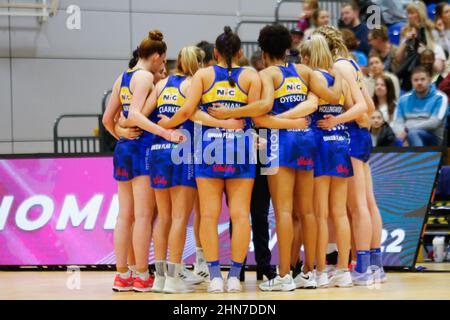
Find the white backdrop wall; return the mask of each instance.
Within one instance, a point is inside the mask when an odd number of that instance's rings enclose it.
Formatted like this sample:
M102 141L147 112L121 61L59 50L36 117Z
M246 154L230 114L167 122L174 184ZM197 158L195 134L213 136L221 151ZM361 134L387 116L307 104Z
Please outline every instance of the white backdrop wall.
M75 113L100 113L103 92L111 87L114 80L126 67L131 52L150 29L159 28L165 35L169 48L169 58L174 59L181 47L203 40L213 41L225 25L235 26L239 19L273 20L276 0L61 0L57 15L40 25L35 17L0 17L0 114L0 153L20 153L53 152L52 131L54 121L60 114ZM73 4L81 7L81 30L69 30L66 26L67 15L66 8ZM95 123L86 121L66 125L63 133L90 133L95 127ZM291 18L299 15L302 6L298 4L287 4L282 11L282 16ZM258 28L242 29L242 39L256 40Z

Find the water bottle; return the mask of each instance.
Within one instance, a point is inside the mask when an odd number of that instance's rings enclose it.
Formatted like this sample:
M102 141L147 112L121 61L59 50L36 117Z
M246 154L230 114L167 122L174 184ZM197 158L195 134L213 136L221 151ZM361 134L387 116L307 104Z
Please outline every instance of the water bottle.
M434 237L432 242L433 244L433 256L434 262L439 262L439 263L444 261L445 257L444 258L445 252L445 237L441 236L438 236Z

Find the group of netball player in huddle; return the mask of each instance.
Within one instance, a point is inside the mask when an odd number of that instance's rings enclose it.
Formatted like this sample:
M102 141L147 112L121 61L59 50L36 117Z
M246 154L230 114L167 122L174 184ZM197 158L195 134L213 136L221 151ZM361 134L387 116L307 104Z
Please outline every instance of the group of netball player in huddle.
M263 163L275 212L279 259L277 276L259 284L262 291L291 291L297 288L346 287L384 282L386 278L382 265L381 244L382 220L373 194L372 179L368 162L372 146L369 130L369 117L375 107L365 87L362 72L350 57L339 30L329 26L319 28L300 48L302 64L286 64L285 58L292 41L289 31L281 25L270 25L261 29L258 41L266 68L260 72L238 65L242 52L240 38L228 26L217 38L214 51L217 64L209 67L203 65L204 51L194 46L184 47L179 53L176 73L161 81L156 80L165 61L167 48L160 31L151 31L135 52L129 69L116 80L103 122L108 131L118 139L114 157L114 176L118 182L119 212L114 237L117 271L113 289L119 291L182 293L195 292L193 285L209 280L208 292L240 292L242 288L239 277L251 240L250 204L256 169L253 157L256 146L261 144L256 135L246 133L253 127L267 130L267 161ZM220 268L218 223L222 208L223 193L225 194L232 225L230 272L224 281ZM195 211L194 230L197 249L197 260L193 274L185 269L182 259L188 223L192 211ZM338 249L338 264L331 270L325 263L329 235L328 224L330 215ZM293 221L300 221L304 250L303 270L294 278L291 274L291 265L295 265L300 249L298 229ZM148 259L152 239L155 259L155 275L149 273ZM357 262L350 272L348 267L351 248ZM175 154L183 161L174 161Z

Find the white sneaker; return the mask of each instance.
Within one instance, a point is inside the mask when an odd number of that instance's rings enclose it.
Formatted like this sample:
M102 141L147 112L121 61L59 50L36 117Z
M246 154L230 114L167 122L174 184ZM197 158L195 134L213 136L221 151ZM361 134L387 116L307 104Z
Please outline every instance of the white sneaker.
M152 287L152 292L161 293L163 292L165 284L166 278L167 277L163 276L155 275L154 283Z
M284 291L282 292L292 291L296 289L296 285L290 274L286 274L283 278L278 275L278 276L273 279L267 281L260 284L259 287L262 291Z
M184 280L179 277L171 277L167 276L165 280L165 282L163 292L166 293L192 293L196 291L188 285Z
M208 266L207 266L206 262L200 262L202 263L198 263L194 264L194 274L204 279L202 280L208 282L209 282L210 278Z
M366 271L361 273L357 272L354 268L350 273L351 275L353 284L357 286L370 286L374 284L374 276L370 267L368 267Z
M336 271L331 277L329 281L331 287L352 287L353 285L352 278L349 270L336 270Z
M240 281L237 277L231 277L227 279L227 292L230 293L237 293L242 291L242 287Z
M295 277L294 280L297 289L303 288L304 289L315 289L317 288L317 284L314 273L310 271L305 274L303 271Z
M330 273L334 273L337 269L336 266L332 265L327 265L325 269L325 273L330 274Z
M201 283L204 281L203 277L199 276L200 275L195 274L187 269L185 265L183 265L179 274L180 278L185 281L188 285L196 285Z
M328 273L324 271L325 272L320 272L316 271L315 274L315 278L317 286L317 288L325 288L329 286L329 282Z
M215 278L211 280L209 286L207 290L208 293L223 293L224 291L224 280L221 278Z
M374 283L385 283L387 280L387 276L385 272L383 267L373 266L371 266L371 268L373 273Z

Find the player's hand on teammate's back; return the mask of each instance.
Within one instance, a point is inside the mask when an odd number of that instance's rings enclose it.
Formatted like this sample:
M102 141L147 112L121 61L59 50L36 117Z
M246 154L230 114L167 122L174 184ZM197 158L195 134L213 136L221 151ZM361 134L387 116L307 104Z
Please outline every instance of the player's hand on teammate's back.
M168 127L168 123L170 120L170 118L164 115L161 114L157 116L161 119L158 121L158 125L162 127L167 129Z
M123 112L120 113L120 117L118 121L118 122L120 126L120 127L124 128L128 128L129 127L128 122L128 120L123 113Z
M309 127L310 122L308 118L301 118L299 119L298 120L298 129L305 129Z
M208 108L208 113L217 119L222 120L224 120L232 118L232 112L231 114L232 109L228 108L222 104L218 103L214 103L213 106Z
M338 124L336 119L337 118L331 115L325 115L323 120L319 120L317 123L318 127L322 129L327 130L334 128Z
M180 131L176 130L169 129L167 132L165 139L174 143L181 143L187 140L186 136L182 133Z
M142 131L140 128L136 127L129 128L125 128L121 127L119 131L121 137L122 137L129 140L134 140L141 136L142 135Z

